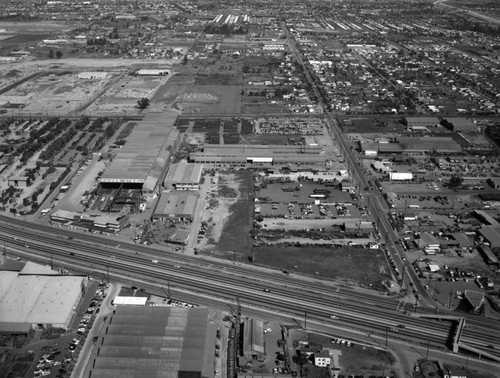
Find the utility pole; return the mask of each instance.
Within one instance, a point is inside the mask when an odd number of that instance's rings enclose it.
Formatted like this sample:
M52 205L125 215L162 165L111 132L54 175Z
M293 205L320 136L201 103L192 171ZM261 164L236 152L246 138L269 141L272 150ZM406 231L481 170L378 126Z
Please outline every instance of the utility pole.
M307 328L307 310L305 310L304 313L304 330L308 329Z
M385 348L388 349L388 333L389 327L386 327L385 330Z
M109 267L110 266L106 265L106 276L108 284L110 282L109 271Z
M53 254L51 251L50 258L50 266L52 270L54 269L53 262Z
M428 340L427 344L426 355L426 359L430 358L429 357L429 351L430 343Z
M3 256L6 257L7 255L5 240L3 242Z
M162 287L163 292L166 294L168 299L171 299L170 290L170 283L168 279L167 282L167 290L165 293L165 289L166 288Z

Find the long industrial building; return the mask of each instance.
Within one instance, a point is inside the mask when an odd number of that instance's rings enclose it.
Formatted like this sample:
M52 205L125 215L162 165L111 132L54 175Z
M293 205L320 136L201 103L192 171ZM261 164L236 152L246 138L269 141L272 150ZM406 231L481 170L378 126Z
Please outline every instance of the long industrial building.
M293 145L257 145L230 144L226 145L206 145L201 152L197 152L190 154L190 161L217 167L231 167L278 166L298 166L302 165L311 166L325 166L326 160L326 156L321 147L317 146Z
M173 127L174 117L168 117L151 114L138 123L128 138L124 146L118 151L111 164L100 178L99 183L102 188L124 188L141 189L143 195L151 195L159 191L159 185L162 181L167 169L171 152L175 150L180 138L180 132Z
M396 143L385 143L359 142L360 150L366 155L375 156L379 154L399 154L422 153L453 154L461 153L463 149L461 145L455 141L452 137L440 136L433 136L423 137L420 136L416 137L398 137Z
M97 341L86 372L84 377L93 378L151 377L164 378L213 378L215 371L215 349L217 341L216 335L217 331L215 324L209 321L209 310L204 308L186 308L142 306L123 306L117 308L104 324L102 333Z
M82 288L86 280L80 276L62 276L47 268L33 263L28 263L20 272L0 271L0 333L27 333L31 328L53 326L67 329L74 313L74 309L77 305L82 295Z

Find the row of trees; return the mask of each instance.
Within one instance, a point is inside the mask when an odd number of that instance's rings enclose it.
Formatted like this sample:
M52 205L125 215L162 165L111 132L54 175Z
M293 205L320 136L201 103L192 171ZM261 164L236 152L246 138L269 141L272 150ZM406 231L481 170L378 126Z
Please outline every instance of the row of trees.
M47 160L53 158L56 154L60 152L63 147L77 134L77 131L73 128L68 129L63 135L56 139L52 142L41 152L40 157L41 160Z
M59 50L55 51L52 49L50 49L48 55L49 58L52 59L56 58L59 59L63 56L63 53Z

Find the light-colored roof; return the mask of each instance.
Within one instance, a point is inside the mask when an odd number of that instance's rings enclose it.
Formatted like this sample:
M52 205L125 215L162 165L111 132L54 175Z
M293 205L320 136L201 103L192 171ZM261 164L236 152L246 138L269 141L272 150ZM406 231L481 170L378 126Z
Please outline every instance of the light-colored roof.
M4 296L8 293L10 288L17 278L18 276L18 272L8 271L0 271L0 303Z
M432 272L436 272L440 270L440 269L439 265L435 264L429 264L428 266L430 271Z
M116 296L113 301L114 306L115 305L139 305L143 306L146 305L148 297L140 297L120 296Z
M57 272L53 270L48 266L38 264L31 262L27 262L26 264L20 272L19 274L22 275L58 275L58 272Z
M64 219L70 221L74 220L74 218L77 213L71 211L60 209L51 214L51 218L57 218Z
M154 214L156 216L166 215L183 216L190 216L194 215L196 204L198 200L199 195L197 193L189 192L183 192L181 193L175 193L163 194L157 204Z
M66 324L70 318L75 304L79 298L81 293L81 285L82 277L64 276L20 275L11 285L8 292L4 296L0 302L0 322L16 322L38 324Z
M202 172L203 164L189 164L185 162L180 163L171 165L165 179L165 185L182 184L196 184L200 182Z

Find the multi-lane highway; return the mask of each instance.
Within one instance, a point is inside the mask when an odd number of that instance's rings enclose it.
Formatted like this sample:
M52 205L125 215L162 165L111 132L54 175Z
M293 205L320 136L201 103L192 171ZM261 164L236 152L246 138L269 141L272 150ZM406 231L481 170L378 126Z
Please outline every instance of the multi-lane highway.
M0 217L0 242L4 242L7 254L26 256L34 255L48 262L52 259L59 266L71 267L87 274L103 276L109 275L138 286L142 283L162 290L166 287L185 290L196 296L208 296L233 303L237 297L242 306L274 312L294 318L303 318L305 311L309 320L375 335L422 345L430 344L431 348L446 349L454 322L418 318L396 310L397 301L393 298L367 293L314 280L286 276L279 272L263 271L251 266L234 265L161 251L141 245L117 243L116 239L95 237L87 234L75 233L65 229L33 224L16 219ZM496 321L469 315L467 321L468 327L463 330L462 342L500 356L500 324Z
M174 293L187 292L191 298L213 298L216 303L238 303L254 312L271 312L294 319L307 318L310 323L327 325L354 331L367 336L372 336L444 350L449 347L455 325L453 321L418 318L411 313L415 309L398 310L397 299L352 288L340 287L328 282L296 276L288 276L279 272L248 266L227 264L221 261L203 259L198 256L186 256L140 245L126 244L111 237L103 238L59 228L34 224L0 215L0 241L4 243L5 253L41 260L88 274L103 277L108 276L130 284L164 292L166 287ZM480 350L500 357L500 325L498 321L467 314L460 314L467 317L467 327L463 330L461 341ZM378 192L367 193L371 213L380 220L377 224L400 270L406 270L405 281L414 283L421 291L421 304L433 304L412 269L408 270L402 257L404 253L395 242L397 238L388 221ZM337 139L357 184L362 188L369 186L350 151L347 143L334 119L327 114L326 119L331 134ZM291 46L301 63L302 61L290 34ZM304 69L320 100L319 94L305 67ZM418 308L419 312L432 312L433 308L423 309ZM454 314L449 311L440 311L444 315Z

